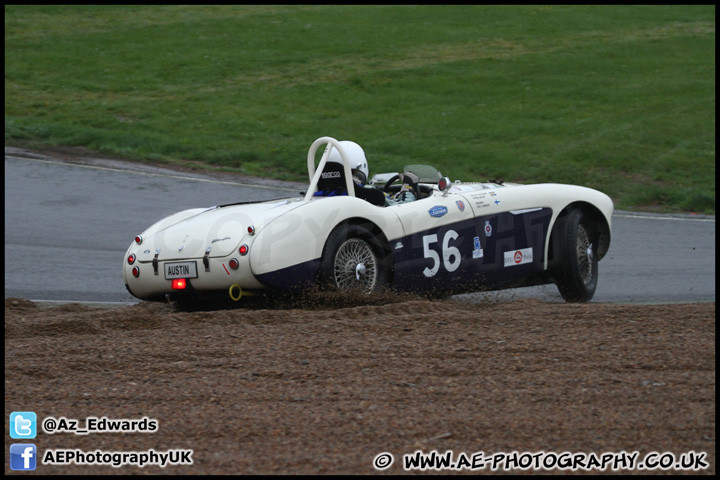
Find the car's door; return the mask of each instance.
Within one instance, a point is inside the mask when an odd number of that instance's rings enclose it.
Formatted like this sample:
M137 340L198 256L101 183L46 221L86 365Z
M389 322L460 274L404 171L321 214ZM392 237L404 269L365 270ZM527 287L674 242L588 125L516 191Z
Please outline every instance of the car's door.
M477 227L473 212L462 195L436 195L409 203L388 207L394 209L403 227L406 236L390 243L394 258L394 286L402 290L446 290L448 286L462 281L475 270L472 264Z
M552 212L551 208L535 207L511 210L505 206L515 204L511 189L478 188L465 191L458 189L447 195L437 194L425 199L393 207L402 225L406 236L392 243L395 265L394 285L401 290L423 290L467 291L485 287L492 287L522 280L544 269L544 255L546 239Z

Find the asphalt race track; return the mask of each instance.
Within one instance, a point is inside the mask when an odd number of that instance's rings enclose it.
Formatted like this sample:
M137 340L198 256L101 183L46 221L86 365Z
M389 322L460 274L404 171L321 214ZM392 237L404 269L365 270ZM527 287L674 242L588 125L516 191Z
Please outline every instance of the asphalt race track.
M121 267L122 257L134 236L164 216L184 209L244 201L272 199L298 195L303 186L270 181L252 185L211 176L177 172L124 162L93 160L78 164L6 147L5 160L5 298L19 297L35 301L122 303L136 302L123 285ZM646 214L618 211L613 218L613 238L608 256L600 264L599 285L593 302L628 303L715 302L715 216ZM469 302L483 299L534 298L550 302L563 302L555 286L548 285L507 291L459 296Z

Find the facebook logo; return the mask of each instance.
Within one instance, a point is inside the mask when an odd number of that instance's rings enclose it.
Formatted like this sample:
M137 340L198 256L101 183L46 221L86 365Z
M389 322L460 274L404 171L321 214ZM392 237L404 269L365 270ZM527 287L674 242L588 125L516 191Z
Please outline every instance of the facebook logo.
M16 439L31 439L36 437L37 431L37 418L35 412L12 412L10 416L10 437Z
M10 468L13 470L20 470L22 471L35 470L37 463L36 456L37 458L37 447L33 444L11 444L10 449Z

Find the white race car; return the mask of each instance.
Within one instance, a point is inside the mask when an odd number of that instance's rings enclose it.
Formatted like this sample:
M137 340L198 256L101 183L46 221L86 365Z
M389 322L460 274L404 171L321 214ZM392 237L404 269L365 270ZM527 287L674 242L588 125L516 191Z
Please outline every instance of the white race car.
M190 209L168 216L135 237L123 259L123 277L129 293L142 300L174 300L188 302L218 294L236 301L248 294L322 286L331 289L369 293L389 288L396 291L448 294L555 283L565 301L588 302L593 296L598 282L598 261L604 257L610 245L613 202L607 195L586 187L557 184L521 185L491 181L483 183L452 181L430 166L410 165L401 173L376 175L367 187L355 183L349 142L341 142L325 136L312 143L307 156L310 186L303 195L292 198ZM316 154L322 145L326 148L316 167ZM327 161L333 154L338 161Z

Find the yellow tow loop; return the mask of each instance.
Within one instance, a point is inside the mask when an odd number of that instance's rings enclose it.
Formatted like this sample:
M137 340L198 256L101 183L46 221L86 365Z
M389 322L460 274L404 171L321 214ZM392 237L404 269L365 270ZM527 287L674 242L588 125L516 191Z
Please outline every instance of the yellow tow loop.
M243 291L241 286L237 284L233 284L229 289L229 295L232 300L237 302L244 296L253 296L257 294L255 292L247 291ZM235 296L234 290L237 290L237 294Z
M234 284L230 286L229 291L229 295L232 300L236 302L240 300L243 294L241 285L236 284ZM236 288L237 290L237 296L233 293Z

